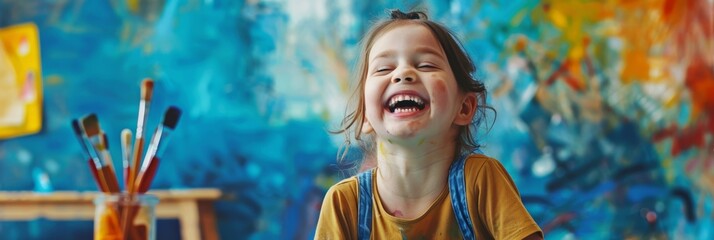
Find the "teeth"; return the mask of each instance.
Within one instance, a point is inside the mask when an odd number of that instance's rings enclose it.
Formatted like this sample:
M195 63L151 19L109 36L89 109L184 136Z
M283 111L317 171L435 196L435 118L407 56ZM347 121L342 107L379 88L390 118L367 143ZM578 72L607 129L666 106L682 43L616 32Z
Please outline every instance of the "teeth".
M414 96L406 95L398 95L394 97L393 96L389 103L390 106L392 106L398 102L408 100L413 101L419 104L424 104L422 99L418 97Z
M410 108L406 109L398 108L400 109L395 109L394 113L412 112L415 112L419 110L416 108Z
M416 112L424 108L425 104L423 99L418 96L412 95L400 94L392 97L389 101L388 107L390 112L395 113ZM399 103L404 101L410 101L415 103L418 105L415 107L408 107L408 108L404 105L398 108L395 106Z

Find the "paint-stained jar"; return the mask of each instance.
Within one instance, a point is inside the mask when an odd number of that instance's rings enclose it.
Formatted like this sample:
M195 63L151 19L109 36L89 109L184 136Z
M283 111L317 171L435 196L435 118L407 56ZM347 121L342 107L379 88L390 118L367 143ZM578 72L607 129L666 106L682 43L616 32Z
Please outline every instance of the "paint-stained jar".
M123 239L142 240L154 240L156 232L156 216L155 209L159 201L157 197L152 195L138 194L131 195L124 193L119 194L106 194L98 195L94 201L95 206L94 235L94 240L119 240Z

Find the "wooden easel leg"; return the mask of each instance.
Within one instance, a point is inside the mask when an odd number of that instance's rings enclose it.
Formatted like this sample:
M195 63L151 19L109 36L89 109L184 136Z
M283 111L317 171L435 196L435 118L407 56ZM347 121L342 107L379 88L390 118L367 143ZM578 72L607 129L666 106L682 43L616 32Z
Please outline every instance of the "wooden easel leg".
M199 212L200 216L199 216L202 235L204 240L216 240L220 239L219 235L217 231L214 209L213 205L211 201L199 201Z

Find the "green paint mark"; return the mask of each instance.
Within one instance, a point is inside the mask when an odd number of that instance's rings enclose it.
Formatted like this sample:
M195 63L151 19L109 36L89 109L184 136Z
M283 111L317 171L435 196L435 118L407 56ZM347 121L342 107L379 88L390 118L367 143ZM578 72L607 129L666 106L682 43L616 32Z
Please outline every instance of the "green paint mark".
M419 141L418 145L421 145L425 142L426 138L423 138Z

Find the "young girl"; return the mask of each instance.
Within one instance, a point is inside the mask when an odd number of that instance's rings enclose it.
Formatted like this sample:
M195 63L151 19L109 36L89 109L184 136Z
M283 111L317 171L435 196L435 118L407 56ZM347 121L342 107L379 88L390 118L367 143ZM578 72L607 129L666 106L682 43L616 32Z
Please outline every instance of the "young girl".
M394 9L390 19L374 25L362 41L363 49L358 67L359 83L355 93L357 104L351 113L346 116L339 132L349 135L352 130L356 138L368 146L367 157L376 159L376 167L351 178L346 179L331 187L324 199L315 235L317 239L542 239L542 233L523 205L515 185L501 164L496 160L474 152L478 147L471 135L470 124L478 125L483 116L486 91L482 83L475 80L471 75L475 67L460 44L446 27L429 20L423 12L404 13Z

